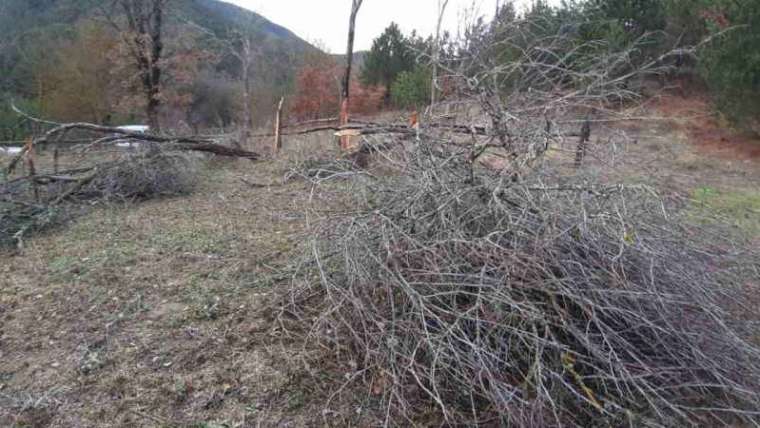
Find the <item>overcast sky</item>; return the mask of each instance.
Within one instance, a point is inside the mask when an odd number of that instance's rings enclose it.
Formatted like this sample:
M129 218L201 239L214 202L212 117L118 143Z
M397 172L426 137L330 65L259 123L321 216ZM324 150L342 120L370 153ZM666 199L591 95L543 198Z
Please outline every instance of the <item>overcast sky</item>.
M346 49L347 31L351 0L224 0L255 11L273 22L289 29L305 40L312 42L318 41L332 53L344 53ZM396 21L405 33L415 30L422 35L428 35L434 32L438 4L438 0L365 0L358 17L355 50L369 50L373 39L381 34L391 21ZM455 34L458 29L458 23L471 14L466 11L475 7L479 15L492 17L498 0L450 0L445 21L445 28ZM530 0L523 0L527 4Z

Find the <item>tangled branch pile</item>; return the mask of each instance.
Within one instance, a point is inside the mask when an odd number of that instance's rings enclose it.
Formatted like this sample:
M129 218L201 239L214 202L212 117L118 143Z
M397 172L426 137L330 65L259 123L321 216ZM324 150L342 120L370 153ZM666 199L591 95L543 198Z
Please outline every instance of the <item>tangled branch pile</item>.
M89 183L82 187L76 196L109 200L146 199L150 197L185 194L191 191L197 183L197 171L191 159L179 153L162 151L158 148L143 150L130 156L124 161L104 166L98 170Z
M43 229L64 219L78 207L77 203L86 200L128 200L180 194L190 191L196 182L196 170L186 153L194 152L258 160L259 154L238 148L227 147L209 138L194 138L150 134L135 132L128 128L115 128L86 123L73 123L63 124L34 118L12 105L12 109L24 119L48 129L44 134L29 141L4 169L4 181L0 182L0 247L15 244L21 246L25 233ZM37 151L49 145L54 146L54 153L47 163L37 161ZM27 175L13 178L20 165L27 165ZM61 157L69 157L70 165L63 171L60 167ZM72 134L77 134L78 139L71 141L65 139Z
M0 246L19 244L27 233L40 230L64 220L86 201L121 201L189 193L197 183L196 170L191 159L184 154L164 151L159 146L149 144L132 151L125 151L114 160L107 161L103 160L84 166L56 172L28 175L0 183Z
M340 361L355 361L371 392L382 396L390 416L412 418L425 402L436 404L448 424L498 423L510 426L668 426L760 423L760 353L749 341L752 326L739 318L745 278L759 275L758 258L743 259L719 245L700 244L689 238L689 229L664 213L662 202L645 189L579 187L568 185L549 187L533 176L519 181L475 170L455 148L423 141L399 163L397 174L363 181L355 193L370 195L364 212L324 220L305 254L307 262L299 265L283 307L312 340L335 351Z
M364 380L370 394L382 397L388 424L412 423L431 403L448 425L529 426L702 426L760 424L760 351L756 346L758 324L747 289L760 277L760 255L693 228L649 189L599 186L542 173L543 155L568 127L583 122L586 141L591 119L622 117L616 107L640 99L628 84L663 70L669 54L637 64L637 44L619 50L599 41L576 45L562 28L550 29L533 20L508 20L505 25L471 30L461 53L440 66L457 85L463 103L477 104L488 129L482 137L474 132L470 143L446 134L436 140L425 129L417 142L397 144L383 155L387 175L352 174L353 190L359 207L341 216L317 220L320 211L311 212L312 238L291 275L291 286L281 303L282 326L286 332L305 332L306 341L330 350L352 371L347 378ZM478 159L488 151L505 158L498 173L478 167ZM317 189L325 182L313 179Z

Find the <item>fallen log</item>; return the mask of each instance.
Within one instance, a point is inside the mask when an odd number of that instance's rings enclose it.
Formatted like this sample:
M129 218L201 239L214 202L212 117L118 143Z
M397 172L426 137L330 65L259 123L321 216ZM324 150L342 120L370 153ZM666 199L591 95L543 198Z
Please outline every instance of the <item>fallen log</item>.
M394 134L407 134L411 135L416 134L416 130L408 125L394 124L386 124L370 122L356 122L341 126L336 124L321 125L302 129L282 132L281 135L286 136L292 136L303 135L327 131L341 132L351 130L358 131L359 135ZM422 127L423 130L428 129L440 129L462 134L484 136L490 136L485 127L481 126L452 125L444 124L427 124ZM318 123L328 123L333 120L324 119L326 120L311 121L298 124L289 125L284 129L290 129L297 128L304 125ZM255 137L273 137L274 133L262 133L252 135Z
M180 144L176 146L176 150L187 151L193 151L209 153L220 156L244 158L255 161L260 159L260 155L257 153L212 143L190 143L186 144Z
M103 145L109 143L114 144L121 141L128 141L133 143L146 142L167 144L178 150L185 151L195 151L215 154L220 156L237 157L253 160L260 160L260 154L240 149L234 149L217 143L213 138L177 136L163 136L131 131L122 128L103 126L84 122L70 123L58 123L36 118L23 112L14 105L12 105L13 110L27 119L53 127L40 137L33 139L30 144L21 148L8 165L5 174L10 175L15 169L19 162L27 153L30 148L35 146L53 142L61 144L56 138L64 135L73 130L78 130L100 134L105 136L94 140L91 145Z
M341 126L333 125L326 125L309 128L296 131L282 132L282 136L294 136L329 131L333 131L337 133L343 133L349 131L355 131L354 135L398 134L412 135L416 135L417 131L412 127L407 125L393 124L385 124L366 122L361 123L354 123ZM426 130L435 129L447 131L452 133L488 137L496 137L497 134L490 132L486 127L482 126L452 125L442 124L428 124L421 127L422 134ZM576 132L567 132L569 133L553 134L558 137L576 137L580 134ZM274 134L257 134L254 136L263 137L270 137Z
M339 117L333 117L329 118L326 118L309 120L301 122L292 123L283 125L283 129L291 128L296 127L314 125L328 123L333 123L333 122L337 123L339 121Z

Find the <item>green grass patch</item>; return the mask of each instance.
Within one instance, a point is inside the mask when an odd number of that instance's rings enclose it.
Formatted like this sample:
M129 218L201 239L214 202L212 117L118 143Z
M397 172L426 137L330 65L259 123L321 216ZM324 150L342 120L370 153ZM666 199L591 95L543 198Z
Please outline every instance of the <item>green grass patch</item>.
M53 279L58 281L67 282L77 280L90 279L91 274L101 272L112 269L117 270L133 265L138 256L139 250L138 243L126 240L118 240L110 243L107 247L99 249L94 249L88 252L86 256L62 255L54 258L48 263L48 267Z
M148 240L149 244L157 248L176 253L180 253L184 252L196 254L221 255L225 253L229 246L230 237L220 236L218 232L202 229L196 226L192 228L171 230L167 230L160 234L154 235Z
M721 221L725 221L751 235L760 235L760 191L740 190L725 191L710 187L699 187L693 191L691 196L693 201L691 209L693 213L703 218L717 216Z

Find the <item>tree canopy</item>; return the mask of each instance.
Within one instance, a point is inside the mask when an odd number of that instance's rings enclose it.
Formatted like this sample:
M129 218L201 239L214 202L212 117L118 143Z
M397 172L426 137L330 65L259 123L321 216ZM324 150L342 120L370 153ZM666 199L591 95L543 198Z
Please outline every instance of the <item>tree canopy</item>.
M385 87L389 97L392 84L402 72L413 70L416 62L414 53L410 47L409 39L403 35L397 24L391 23L389 27L374 41L371 49L366 58L361 74L362 82L369 85L381 85Z

